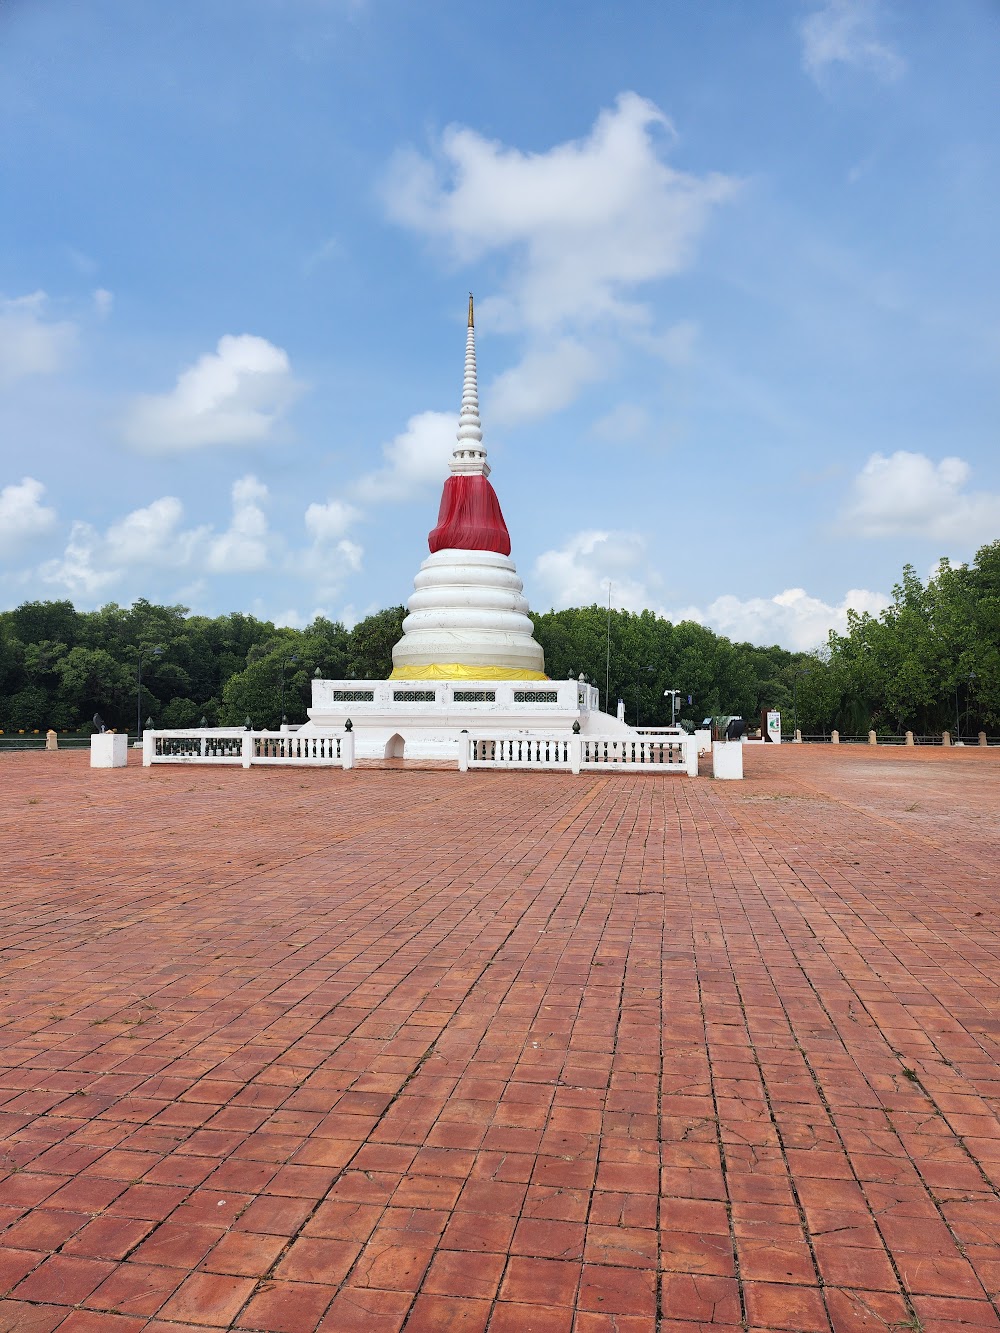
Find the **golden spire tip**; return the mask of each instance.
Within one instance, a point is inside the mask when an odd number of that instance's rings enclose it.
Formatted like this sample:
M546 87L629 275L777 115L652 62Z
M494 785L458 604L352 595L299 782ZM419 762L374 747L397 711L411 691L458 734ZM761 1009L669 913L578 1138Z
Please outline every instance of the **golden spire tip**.
M470 291L469 295L468 318L468 327L474 327L473 298L473 295Z

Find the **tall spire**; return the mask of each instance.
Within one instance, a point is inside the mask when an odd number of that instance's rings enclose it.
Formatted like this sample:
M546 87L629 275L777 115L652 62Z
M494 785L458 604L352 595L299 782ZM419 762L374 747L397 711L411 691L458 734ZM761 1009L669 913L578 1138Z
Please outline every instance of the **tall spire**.
M469 302L466 351L462 398L457 435L458 443L449 462L452 474L476 474L489 477L490 467L486 460L486 450L482 444L483 434L479 411L473 303L473 296L469 293Z

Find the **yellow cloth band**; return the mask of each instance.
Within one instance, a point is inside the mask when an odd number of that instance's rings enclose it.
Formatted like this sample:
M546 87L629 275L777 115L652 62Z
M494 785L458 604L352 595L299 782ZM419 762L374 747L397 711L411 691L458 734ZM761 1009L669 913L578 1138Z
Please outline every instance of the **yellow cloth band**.
M395 680L518 680L545 681L550 678L544 673L522 669L455 663L435 663L426 665L414 665L395 668L388 679Z

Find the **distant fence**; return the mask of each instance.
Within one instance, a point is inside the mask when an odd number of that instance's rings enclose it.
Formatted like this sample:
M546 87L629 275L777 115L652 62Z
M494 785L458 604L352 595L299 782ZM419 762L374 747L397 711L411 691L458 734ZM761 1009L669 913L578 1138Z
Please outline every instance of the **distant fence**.
M870 739L871 733L860 734L801 734L801 743L860 745L875 744L879 746L963 746L967 748L1000 745L1000 736L980 733L958 737L950 733L936 733L923 735L915 733L893 734L875 733L875 742ZM794 734L789 733L782 736L783 743L796 743Z
M42 732L37 734L14 734L0 735L0 751L44 750L46 746L46 734ZM90 735L58 734L58 745L60 749L73 748L90 748Z

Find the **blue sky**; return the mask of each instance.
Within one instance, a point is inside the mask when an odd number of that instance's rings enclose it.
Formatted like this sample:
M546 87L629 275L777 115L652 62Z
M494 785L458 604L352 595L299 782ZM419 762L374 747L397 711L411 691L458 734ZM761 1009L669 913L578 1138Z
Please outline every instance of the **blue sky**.
M211 613L239 609L298 625L318 611L348 619L407 598L434 522L460 398L466 291L475 290L484 436L525 588L535 609L604 601L690 616L737 638L811 648L847 608L878 609L907 560L925 575L942 554L961 560L1000 535L998 208L1000 9L988 0L773 0L753 6L674 0L630 6L392 0L6 1L0 11L0 605L69 596L81 607L144 596Z

